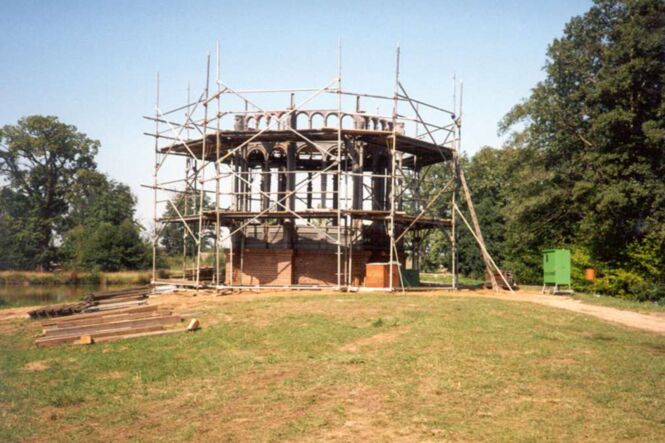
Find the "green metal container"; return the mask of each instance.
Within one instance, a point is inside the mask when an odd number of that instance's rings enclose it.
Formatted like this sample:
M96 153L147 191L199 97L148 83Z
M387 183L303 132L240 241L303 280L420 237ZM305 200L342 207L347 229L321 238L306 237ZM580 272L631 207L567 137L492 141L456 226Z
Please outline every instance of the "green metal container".
M571 285L571 258L570 251L566 249L551 249L543 251L543 273L544 285Z

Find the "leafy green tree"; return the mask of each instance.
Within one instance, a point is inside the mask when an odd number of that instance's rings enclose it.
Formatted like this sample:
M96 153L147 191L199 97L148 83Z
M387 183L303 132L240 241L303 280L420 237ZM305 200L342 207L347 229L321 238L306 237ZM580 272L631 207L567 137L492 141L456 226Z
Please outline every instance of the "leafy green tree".
M32 238L31 233L26 227L23 220L23 215L27 205L25 197L15 192L8 187L0 188L0 269L25 269L34 268L35 264L34 259L36 255L36 245Z
M62 224L69 229L64 236L62 254L68 266L84 269L98 269L106 271L116 271L124 269L135 269L148 266L148 246L140 236L141 227L134 220L134 210L136 199L127 186L117 182L94 170L80 170L66 197L69 205L69 211Z
M150 253L147 243L141 239L136 224L130 219L125 219L118 225L105 221L89 226L79 225L68 232L67 245L68 251L74 252L72 264L83 269L98 269L104 271L118 271L128 269L138 269L147 267L150 262Z
M462 163L485 242L485 246L497 264L502 267L506 257L505 238L505 209L510 207L510 196L508 190L515 171L514 158L517 152L513 149L495 149L487 146L482 148L470 159L463 159ZM459 261L459 272L463 275L484 278L485 268L479 246L461 220L458 235ZM465 208L467 203L461 200L460 207ZM469 216L465 217L470 221Z
M135 214L136 198L127 185L118 182L95 170L80 170L66 195L69 209L65 222L67 228L78 225L94 224L103 221L118 224L127 219L133 219Z
M74 126L63 124L55 117L31 116L22 119L15 125L4 126L0 131L0 171L3 182L0 191L0 268L15 269L48 269L63 262L76 268L109 270L132 269L145 266L147 261L146 244L140 235L141 229L134 219L135 198L127 186L110 179L96 170L94 159L100 144L78 132Z
M183 216L187 215L198 214L199 193L189 194L180 193L172 199L173 204L169 204L164 211L163 218L172 221L162 229L160 237L160 243L165 253L170 256L181 256L186 244L186 255L191 256L197 254L197 246L195 240L186 229L184 225L180 220L178 212ZM198 221L193 221L188 223L190 230L196 235L198 235ZM211 236L208 232L204 237L204 250L208 245ZM210 201L206 198L204 201L204 207L210 207Z
M547 77L535 87L527 100L513 108L501 124L502 131L515 130L510 144L520 148L523 168L515 174L510 211L504 212L507 220L507 246L513 250L511 259L526 266L540 258L540 250L546 247L569 245L588 248L593 261L614 268L634 268L630 251L648 240L651 247L665 253L665 235L658 228L665 223L665 104L663 100L665 75L665 3L660 0L598 0L586 14L572 19L565 27L564 36L550 44L545 68Z
M451 262L451 256L450 239L447 233L437 229L430 232L427 237L427 241L423 243L423 247L421 251L420 260L421 268L425 271L434 271L445 268L450 270ZM423 208L444 187L450 184L450 191L453 189L451 181L453 177L453 171L451 165L447 163L441 163L430 166L421 172L422 182L420 189L420 197ZM446 192L432 204L429 210L429 214L441 218L451 218L449 193ZM407 249L411 246L407 245Z
M19 120L16 125L6 125L0 129L0 172L4 182L3 186L12 192L12 200L20 206L20 224L17 232L12 232L12 238L17 239L16 248L10 249L21 256L16 261L17 266L24 267L50 269L57 259L57 250L55 242L58 225L68 210L66 194L79 169L95 169L94 157L99 149L99 142L88 138L85 134L78 132L76 127L62 123L56 117L48 116L29 116ZM7 211L3 211L3 218L7 217ZM25 248L22 254L21 247Z

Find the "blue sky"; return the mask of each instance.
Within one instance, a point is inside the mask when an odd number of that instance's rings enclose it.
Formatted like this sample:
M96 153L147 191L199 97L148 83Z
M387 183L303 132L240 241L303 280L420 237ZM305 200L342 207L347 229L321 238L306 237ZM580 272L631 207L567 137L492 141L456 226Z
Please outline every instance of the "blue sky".
M24 115L41 114L54 115L103 143L98 158L99 168L113 178L129 184L139 199L138 218L147 225L151 217L151 193L139 185L150 182L153 159L151 139L141 134L152 126L141 117L154 112L156 71L161 73L162 101L175 106L184 101L188 81L195 93L203 86L205 56L220 40L223 81L235 87L320 87L336 75L338 38L343 42L343 83L349 90L392 94L395 45L401 44L401 80L411 95L448 108L452 107L452 76L464 81L464 151L472 153L484 145L501 146L496 124L513 105L529 95L530 90L542 77L547 45L561 34L566 21L591 7L591 1L554 0L550 1L275 1L156 2L140 1L0 1L0 125L12 124Z

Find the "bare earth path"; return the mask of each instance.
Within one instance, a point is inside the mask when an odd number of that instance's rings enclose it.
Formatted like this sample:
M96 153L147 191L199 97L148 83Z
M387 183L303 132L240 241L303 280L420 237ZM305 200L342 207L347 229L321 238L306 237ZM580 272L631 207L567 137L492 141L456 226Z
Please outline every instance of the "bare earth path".
M544 295L539 293L527 292L517 292L513 294L503 292L498 295L490 291L485 291L477 295L481 296L516 301L530 302L552 307L571 311L592 316L607 321L624 325L624 326L665 335L665 314L659 313L654 313L646 314L609 307L587 304L581 301L565 296L560 296Z

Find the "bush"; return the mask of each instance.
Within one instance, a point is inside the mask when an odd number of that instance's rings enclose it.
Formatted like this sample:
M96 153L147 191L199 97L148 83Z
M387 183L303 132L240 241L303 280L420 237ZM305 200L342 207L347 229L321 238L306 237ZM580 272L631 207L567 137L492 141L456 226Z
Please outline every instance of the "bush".
M665 288L651 281L647 281L641 276L633 272L622 269L609 270L597 281L596 290L601 293L625 299L639 301L659 301L665 297Z

